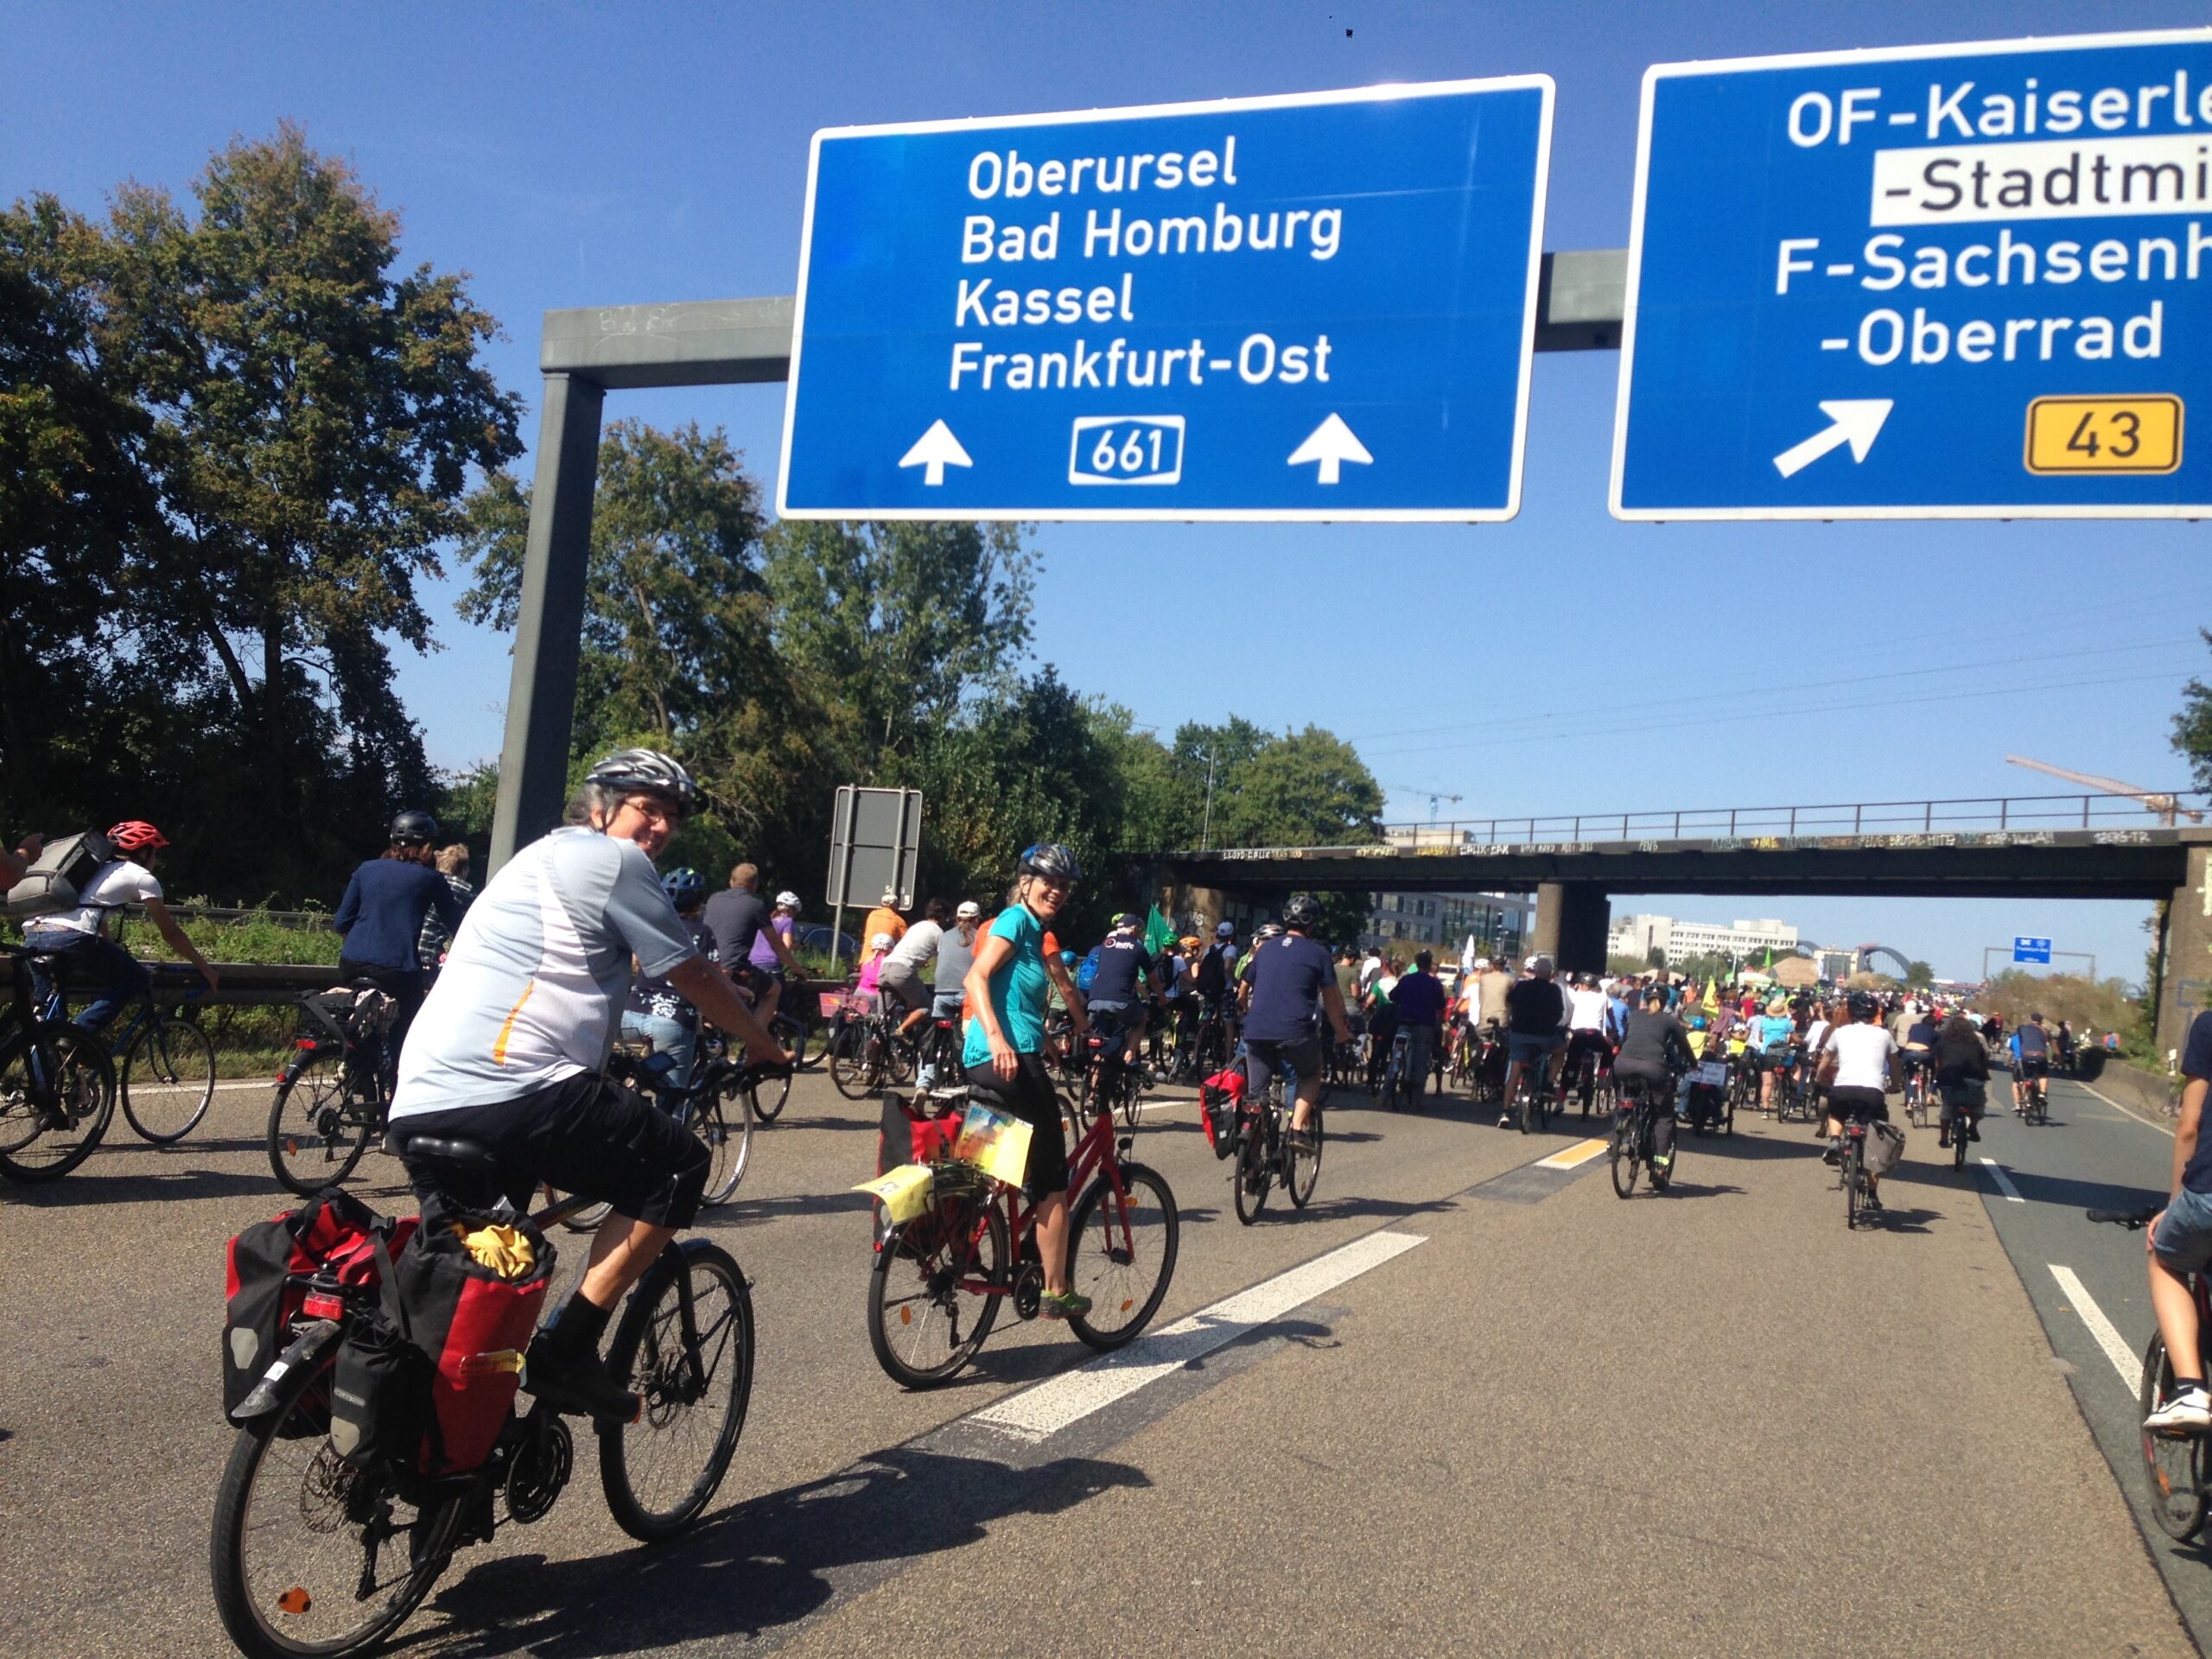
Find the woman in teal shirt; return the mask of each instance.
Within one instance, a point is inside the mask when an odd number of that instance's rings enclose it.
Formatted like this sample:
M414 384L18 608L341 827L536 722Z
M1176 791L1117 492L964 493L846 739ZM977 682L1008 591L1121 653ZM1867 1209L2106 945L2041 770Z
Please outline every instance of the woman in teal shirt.
M1049 1319L1078 1317L1090 1310L1090 1300L1069 1288L1067 1257L1066 1150L1058 1104L1044 1056L1046 1004L1051 982L1043 948L1046 925L1057 916L1082 872L1071 851L1058 843L1041 843L1022 853L1012 904L1000 912L979 943L963 988L974 1013L966 1031L963 1060L970 1084L996 1094L1033 1130L1023 1187L1033 1207L1036 1237L1046 1281L1040 1312ZM1086 1031L1085 1014L1079 994L1067 998L1078 1038Z

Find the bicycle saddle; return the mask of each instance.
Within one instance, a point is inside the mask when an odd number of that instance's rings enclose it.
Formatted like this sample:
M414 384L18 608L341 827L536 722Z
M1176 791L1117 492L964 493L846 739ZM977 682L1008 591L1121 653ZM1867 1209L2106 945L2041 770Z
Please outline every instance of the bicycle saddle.
M404 1160L431 1160L456 1165L489 1164L493 1160L489 1149L480 1143L462 1139L438 1137L410 1132L401 1128L388 1130L385 1150Z

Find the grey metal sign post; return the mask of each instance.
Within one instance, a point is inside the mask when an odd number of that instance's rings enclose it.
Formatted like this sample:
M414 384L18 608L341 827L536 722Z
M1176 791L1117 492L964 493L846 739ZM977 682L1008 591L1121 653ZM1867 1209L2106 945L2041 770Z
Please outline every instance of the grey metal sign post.
M788 378L795 312L794 296L556 310L544 314L540 363L545 385L489 864L495 872L517 849L560 822L568 772L602 406L606 391L663 386L782 382ZM1627 266L1626 250L1546 253L1541 261L1535 341L1538 352L1618 348Z

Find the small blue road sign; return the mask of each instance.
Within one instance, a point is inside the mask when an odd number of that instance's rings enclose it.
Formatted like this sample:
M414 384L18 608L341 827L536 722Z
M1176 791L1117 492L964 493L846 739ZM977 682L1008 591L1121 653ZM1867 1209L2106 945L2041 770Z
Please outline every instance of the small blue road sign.
M2212 29L1658 65L1645 76L1610 505L1621 519L2202 516L2212 508L2212 447L2195 434L2212 411Z
M1549 77L1533 76L1046 116L823 130L814 138L778 502L787 518L1147 519L1504 520L1518 508L1554 89Z
M2013 942L2013 961L2017 963L2049 964L2051 960L2051 940L2046 938L2043 938L2016 937Z

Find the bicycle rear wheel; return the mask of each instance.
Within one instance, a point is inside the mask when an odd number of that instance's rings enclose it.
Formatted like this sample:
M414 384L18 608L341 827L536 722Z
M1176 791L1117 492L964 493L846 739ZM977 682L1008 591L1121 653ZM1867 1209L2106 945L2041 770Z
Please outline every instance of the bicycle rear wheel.
M1235 1178L1234 1206L1239 1223L1247 1225L1254 1224L1263 1211L1273 1175L1267 1154L1265 1129L1257 1116L1249 1112L1241 1116Z
M210 1563L217 1609L228 1634L241 1651L255 1659L344 1654L372 1644L396 1629L428 1594L448 1562L466 1497L450 1496L422 1509L403 1500L380 1464L358 1470L346 1466L328 1439L328 1386L335 1359L302 1365L278 1382L276 1408L239 1428L219 1486L211 1536Z
M1625 1199L1631 1196L1639 1175L1637 1129L1633 1111L1617 1114L1609 1148L1611 1182L1618 1197Z
M1847 1197L1847 1230L1855 1230L1859 1215L1863 1182L1863 1155L1859 1143L1855 1138L1847 1135L1843 1163L1843 1184Z
M270 1166L278 1183L298 1196L309 1196L350 1176L365 1152L378 1112L373 1103L361 1098L348 1077L344 1050L334 1045L312 1051L287 1071L270 1107L266 1137Z
M2192 1539L2202 1527L2207 1516L2206 1440L2204 1436L2169 1437L2139 1429L2144 1460L2147 1497L2154 1521L2168 1536L2184 1542ZM2145 1353L2139 1397L2139 1421L2148 1416L2173 1391L2174 1374L2161 1336L2153 1335Z
M875 1255L868 1292L870 1344L885 1372L906 1389L921 1390L948 1382L969 1363L994 1327L1000 1295L963 1288L967 1284L1009 1282L1006 1222L997 1205L969 1198L937 1199L922 1215L891 1228Z
M694 1103L690 1128L709 1150L709 1171L702 1201L709 1207L727 1202L740 1185L748 1166L754 1126L755 1096L753 1085L732 1082L717 1096L709 1096Z
M628 1300L607 1358L607 1374L643 1398L643 1414L635 1424L600 1427L601 1483L612 1516L629 1535L651 1543L671 1537L690 1527L717 1491L734 1453L748 1406L754 1358L753 1314L746 1281L735 1261L719 1247L694 1237L669 1251L642 1286Z
M1303 1210L1310 1204L1317 1185L1324 1144L1324 1108L1317 1103L1309 1110L1309 1132L1313 1145L1311 1152L1303 1152L1292 1146L1287 1151L1291 1172L1286 1187L1294 1208Z
M117 1091L112 1063L99 1040L91 1033L71 1025L47 1024L22 1037L0 1064L0 1175L30 1184L57 1180L80 1165L99 1144L112 1118Z
M1090 1312L1069 1321L1071 1328L1085 1344L1101 1351L1120 1347L1139 1334L1157 1311L1171 1282L1179 1251L1179 1222L1174 1198L1164 1178L1143 1165L1126 1162L1119 1166L1122 1189L1119 1193L1103 1175L1095 1180L1077 1205L1071 1224L1069 1279L1072 1290L1090 1299Z
M867 1097L880 1080L880 1038L870 1027L848 1027L834 1046L829 1062L830 1079L840 1094L848 1099L860 1100Z
M194 1022L171 1015L149 1024L137 1033L124 1057L120 1077L122 1106L130 1126L144 1140L157 1145L174 1144L197 1126L209 1108L215 1083L215 1059L212 1040Z

